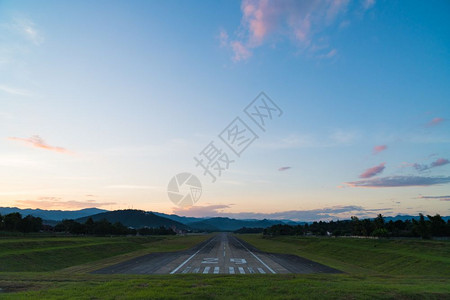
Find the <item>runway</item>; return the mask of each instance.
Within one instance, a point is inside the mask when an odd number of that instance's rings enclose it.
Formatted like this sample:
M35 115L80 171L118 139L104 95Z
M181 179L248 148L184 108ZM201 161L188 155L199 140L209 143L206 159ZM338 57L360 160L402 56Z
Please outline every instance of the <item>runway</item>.
M143 256L115 265L98 270L92 273L103 274L186 274L192 273L201 274L229 274L233 275L242 274L276 274L299 273L340 273L340 271L294 255L287 255L262 252L245 242L228 233L221 233L189 250L179 252L155 253Z

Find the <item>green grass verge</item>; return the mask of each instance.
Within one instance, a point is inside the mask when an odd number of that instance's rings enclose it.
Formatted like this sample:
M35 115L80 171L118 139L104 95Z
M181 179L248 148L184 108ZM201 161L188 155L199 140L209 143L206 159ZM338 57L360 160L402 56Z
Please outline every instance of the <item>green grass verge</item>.
M2 281L0 276L0 285L7 286L11 289L15 289L19 292L3 294L2 298L7 299L143 299L362 299L444 299L449 298L448 289L445 284L438 279L431 279L391 276L320 275L198 275L126 276L85 275L79 278L73 277L58 278L54 275L48 274L37 280L33 277L29 279L20 276L20 281ZM20 292L21 288L28 290Z
M260 235L252 235L239 235L240 238L250 243L259 249L269 252L295 254L352 274L378 274L401 275L426 275L450 277L450 241L405 240L337 238L294 237L290 236L271 238L264 238Z
M96 268L119 262L120 258L129 259L136 256L154 252L176 251L186 249L193 246L206 238L206 236L188 236L184 237L164 236L151 236L149 237L52 237L14 238L0 239L0 272L5 271L51 271L58 270L69 267L82 265L85 272L90 270L89 266Z
M266 240L260 235L242 235L238 236L264 251L296 254L344 271L344 274L318 274L300 275L296 274L274 275L207 275L197 274L175 275L99 275L86 273L95 269L151 252L186 250L209 236L172 237L126 238L46 238L46 240L35 238L0 239L0 263L13 255L33 255L34 262L39 265L45 262L37 253L52 253L58 251L65 253L85 248L89 253L85 261L81 263L68 257L70 267L51 272L0 272L0 299L221 299L450 299L449 256L449 242L410 240L376 240L281 237ZM135 245L139 248L108 257L101 247L112 247L113 243L120 253L122 244ZM60 261L53 263L53 268L63 265ZM103 254L103 259L98 259L98 254ZM14 247L18 247L18 252L14 254Z

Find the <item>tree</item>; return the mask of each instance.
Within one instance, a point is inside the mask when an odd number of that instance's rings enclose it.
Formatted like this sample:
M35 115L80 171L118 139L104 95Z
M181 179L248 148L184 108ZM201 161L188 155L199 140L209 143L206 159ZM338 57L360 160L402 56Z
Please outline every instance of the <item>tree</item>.
M419 236L424 239L428 239L431 237L429 228L429 224L430 222L425 220L424 216L421 212L419 215L419 221L417 221L413 219L413 230L416 235Z
M12 213L5 216L4 219L4 226L7 231L17 231L19 226L20 221L21 223L22 218L21 214L16 212L17 213Z
M427 216L430 221L430 227L431 235L434 236L445 236L446 234L446 224L445 222L439 214L436 214L434 217L429 215L427 215Z

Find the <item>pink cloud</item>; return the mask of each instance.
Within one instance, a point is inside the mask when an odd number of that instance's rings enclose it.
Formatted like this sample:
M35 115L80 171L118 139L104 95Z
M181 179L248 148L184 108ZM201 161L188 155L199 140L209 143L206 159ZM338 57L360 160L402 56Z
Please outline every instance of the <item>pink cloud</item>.
M373 150L373 154L377 154L387 149L387 145L376 145L378 146L374 146Z
M252 54L250 50L240 42L238 41L233 41L231 44L232 49L234 53L233 60L233 61L237 61L246 60L252 56Z
M443 166L450 163L450 162L448 159L440 158L438 159L430 164L430 165L414 163L412 166L418 171L422 171L429 170L429 169L441 166Z
M373 167L368 169L359 176L361 178L370 178L375 176L381 173L385 168L385 163L381 163L380 165L376 166Z
M446 120L443 118L437 117L435 118L434 118L429 122L427 124L428 128L429 127L435 126L443 122L444 121Z
M241 22L242 27L237 34L236 38L232 38L228 45L234 52L233 61L246 60L251 57L251 49L258 47L269 41L273 42L277 42L283 39L288 38L301 48L308 49L313 52L320 48L323 53L314 56L321 58L330 58L336 55L337 51L329 46L320 41L316 42L314 37L328 27L333 25L340 15L346 12L349 4L349 0L319 0L313 1L279 0L275 1L265 0L243 0L241 4L242 18ZM222 37L221 45L224 39ZM317 44L321 44L319 48Z
M398 187L421 186L429 186L434 185L445 184L450 183L450 176L446 177L432 177L410 176L391 176L393 177L372 178L372 179L350 182L346 182L345 184L350 187L373 188L383 188Z
M70 151L64 148L55 146L48 145L40 136L36 135L29 138L28 138L8 137L9 140L22 142L29 146L46 150L62 153L71 153Z
M450 163L450 161L448 159L440 158L435 161L431 163L431 167L436 167L445 165Z

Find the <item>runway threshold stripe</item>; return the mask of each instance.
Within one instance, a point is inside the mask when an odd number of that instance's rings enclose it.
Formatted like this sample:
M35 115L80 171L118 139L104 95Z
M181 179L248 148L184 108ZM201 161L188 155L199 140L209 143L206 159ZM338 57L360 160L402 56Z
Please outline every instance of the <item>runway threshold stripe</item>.
M235 274L235 272L234 267L229 267L229 273L231 274Z
M266 273L262 268L258 268L258 271L262 274L266 274Z
M248 267L249 273L253 274L254 273L255 273L252 267Z
M242 244L237 238L235 238L238 243L251 254L262 264L271 272L274 274L275 274L277 273L266 264L256 255Z
M210 268L211 267L205 267L204 272L203 270L203 274L207 274L209 272Z
M219 267L215 267L213 273L215 274L219 274Z
M184 274L188 273L191 268L192 267L188 267L181 272Z
M245 274L245 271L243 267L239 267L238 269L239 269L240 274Z
M199 273L200 267L199 269L198 267L194 269L193 272L194 273Z
M214 238L212 239L196 252L187 259L176 268L172 271L171 270L170 274L174 274L175 273L181 268L195 256L209 244L214 240Z

